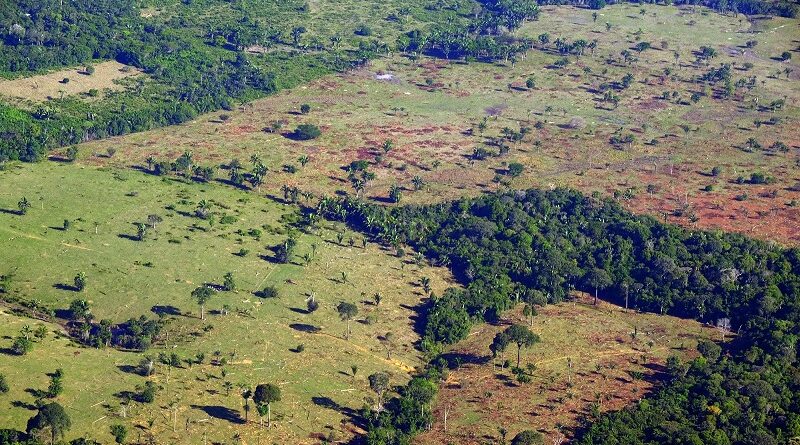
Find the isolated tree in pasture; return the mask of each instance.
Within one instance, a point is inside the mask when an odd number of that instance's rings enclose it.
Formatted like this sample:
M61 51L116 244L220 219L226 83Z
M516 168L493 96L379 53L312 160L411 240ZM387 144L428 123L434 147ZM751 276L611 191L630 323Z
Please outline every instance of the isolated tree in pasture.
M145 224L141 223L136 223L137 232L136 239L139 241L143 241L146 235L147 231L147 227Z
M226 396L228 396L230 395L230 391L234 388L234 386L232 382L225 380L222 385L223 388L226 392Z
M228 272L224 275L223 280L223 290L228 291L234 291L236 290L236 286L234 277L232 272Z
M517 361L517 369L520 365L521 350L524 348L529 347L540 341L539 336L531 331L523 325L516 324L506 329L505 333L510 343L514 343L518 346Z
M22 197L18 202L17 204L18 210L19 215L24 215L28 212L27 211L31 206L30 202L28 201L26 197Z
M245 412L245 423L249 422L248 421L249 413L250 409L249 400L253 395L253 392L250 387L244 384L240 384L241 392L240 393L244 403L243 407Z
M265 413L268 419L268 427L271 427L271 403L277 402L281 400L281 392L278 386L271 384L260 384L256 386L253 396L253 400L257 407L258 411L262 418Z
M164 220L163 219L163 218L158 215L154 214L151 214L147 216L148 223L150 224L153 229L156 229L156 225Z
M355 304L343 301L337 305L336 309L341 319L347 323L347 338L349 339L351 333L350 326L350 321L357 316L358 312L358 308Z
M28 420L26 429L27 433L34 436L45 437L49 436L51 445L53 445L58 437L63 437L71 427L71 421L65 409L59 403L53 402L40 407L35 416Z
M196 300L201 309L201 320L204 320L204 312L205 304L216 294L215 290L207 286L199 286L193 290L191 294L192 298Z
M87 283L87 276L85 272L79 272L74 278L74 288L79 292L84 291Z

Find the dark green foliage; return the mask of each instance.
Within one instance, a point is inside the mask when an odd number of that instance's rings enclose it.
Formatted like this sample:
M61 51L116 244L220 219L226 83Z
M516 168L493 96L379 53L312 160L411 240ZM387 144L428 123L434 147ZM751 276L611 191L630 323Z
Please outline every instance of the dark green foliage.
M526 430L517 434L511 441L511 445L544 445L545 441L543 435L537 431L530 430Z
M297 242L296 238L290 237L286 241L274 247L275 256L275 260L280 263L289 263L294 252Z
M21 335L14 339L11 346L11 350L14 354L19 355L24 355L32 350L34 345L33 341L26 337Z
M260 291L258 296L264 298L277 298L279 295L278 288L272 285L268 285L261 291Z
M69 416L62 406L57 403L53 402L41 407L36 415L29 419L27 425L27 433L30 434L46 433L50 438L52 443L59 437L63 437L66 432L71 428L71 422Z
M136 400L141 403L153 403L157 392L159 388L151 381L146 381L143 385L137 388Z
M10 389L5 377L5 375L1 374L0 375L0 393L7 393Z
M437 342L451 343L464 338L472 322L492 319L515 303L510 296L520 292L524 300L532 299L532 289L545 294L549 302L561 302L572 288L593 292L608 286L608 295L624 295L623 283L630 291L631 305L639 309L698 319L740 332L723 358L710 343L699 346L707 357L693 361L685 375L674 362L675 381L651 401L603 418L588 430L581 443L777 443L764 438L787 438L800 433L800 408L785 395L800 391L797 364L797 339L800 329L800 250L785 250L735 234L692 231L662 224L650 217L632 215L614 202L588 198L570 190L532 191L512 192L425 207L411 206L391 209L370 205L354 198L322 199L319 209L328 218L340 219L390 244L406 243L428 256L434 264L449 265L466 289L450 289L434 301L424 316L424 348L433 349ZM411 414L401 404L409 402L399 397L386 405L398 407L374 420L369 433L370 443L402 443L385 439L418 431L400 420ZM507 336L492 346L493 351L501 351L511 341ZM713 429L707 416L719 407L726 416L711 418ZM713 373L719 373L724 378L708 380ZM688 398L678 396L687 392L694 395ZM720 382L737 382L722 387ZM752 372L762 368L767 374Z
M234 277L232 272L228 272L224 275L223 280L224 278L223 286L223 290L228 291L234 291L236 290L236 286Z
M296 129L293 134L294 138L301 140L309 140L317 138L321 135L321 130L316 125L310 124L300 124Z

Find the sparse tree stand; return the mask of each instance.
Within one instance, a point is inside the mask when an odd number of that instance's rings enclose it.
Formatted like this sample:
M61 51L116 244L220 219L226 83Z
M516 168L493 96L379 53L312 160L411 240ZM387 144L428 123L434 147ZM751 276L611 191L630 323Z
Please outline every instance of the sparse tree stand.
M268 428L271 427L271 403L281 401L281 392L278 386L271 384L258 384L253 395L253 400L256 406L260 416L267 415L268 421ZM263 426L263 419L260 419L261 426Z

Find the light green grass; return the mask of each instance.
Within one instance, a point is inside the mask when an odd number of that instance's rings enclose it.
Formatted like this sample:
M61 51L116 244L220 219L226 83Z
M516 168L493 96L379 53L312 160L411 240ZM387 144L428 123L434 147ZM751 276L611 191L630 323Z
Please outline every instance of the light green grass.
M366 376L381 369L391 372L393 383L402 383L420 362L410 318L423 296L418 287L420 276L429 276L438 293L452 280L444 270L409 264L371 243L361 249L361 236L345 231L345 246L337 245L335 233L345 229L325 224L313 234L299 234L297 256L311 250L312 243L318 246L310 266L274 264L258 256L271 254L266 248L286 239L281 218L296 212L294 207L278 204L253 193L242 192L217 184L200 185L159 178L130 170L85 168L67 164L45 163L20 166L0 174L2 208L12 208L23 195L34 204L26 216L0 213L0 234L3 240L2 273L15 272L10 296L39 301L48 306L63 309L75 298L87 298L97 319L107 318L117 322L144 314L153 318L152 306L173 306L183 313L168 323L169 340L156 345L148 354L175 349L184 359L202 351L209 359L218 350L228 358L227 377L221 378L221 367L206 365L173 371L173 379L166 385L164 370L154 379L164 387L153 406L135 407L131 418L116 419L117 391L132 390L145 379L118 370L117 365L137 365L141 354L79 348L49 339L25 357L0 356L0 365L16 392L28 387L41 388L45 373L62 366L66 371L66 390L58 402L75 408L70 438L82 433L107 441L109 423L143 424L155 417L157 435L169 443L197 443L205 430L213 440L228 440L236 432L250 438L259 433L270 440L306 443L309 434L322 431L327 424L339 429L343 413L313 403L312 397L327 397L347 409L359 409L369 394ZM222 381L254 385L269 382L281 385L284 400L274 407L279 419L272 431L257 432L256 425L234 425L218 419L192 426L189 435L182 433L186 419L195 422L209 417L199 406L220 406L241 410L239 395L224 396ZM191 300L190 291L205 282L220 283L228 270L234 273L239 291L219 293L207 306L207 313L229 304L231 315L208 315L204 323L199 318L199 307ZM239 220L231 225L217 223L210 231L206 222L180 212L191 212L200 199L213 200L218 219L224 214L235 215ZM160 214L164 219L143 243L119 236L136 233L131 223L145 220L148 214ZM349 340L344 339L346 327L334 310L339 301L355 302L360 310ZM174 436L162 415L171 400L179 400L181 433ZM5 316L3 348L8 346L23 324L34 322ZM23 408L11 408L5 426L23 429L32 412ZM83 293L54 288L59 283L69 284L79 271L87 273L89 285ZM251 292L275 284L281 295L276 299L261 299ZM304 314L307 293L314 292L322 307L313 314ZM2 398L5 406L15 399L31 403L31 396L15 392ZM253 228L264 231L260 241L234 232ZM386 345L377 338L392 331L391 359L387 359ZM316 334L304 333L291 325L312 325L322 329ZM376 291L384 296L380 306L365 304ZM73 222L69 231L57 230L66 218ZM369 313L378 316L374 324L361 323ZM356 380L349 376L351 364L360 367ZM243 258L232 254L243 247L251 252ZM351 235L358 240L354 248L346 244ZM252 317L237 315L236 310L249 310ZM348 272L348 283L341 283L342 272ZM290 351L304 343L304 353ZM165 208L174 203L174 212ZM94 222L100 222L95 235Z

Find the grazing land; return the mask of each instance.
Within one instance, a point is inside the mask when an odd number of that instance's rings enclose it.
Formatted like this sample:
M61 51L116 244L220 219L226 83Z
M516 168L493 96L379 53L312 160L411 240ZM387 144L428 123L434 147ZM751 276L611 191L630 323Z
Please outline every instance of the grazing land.
M698 339L720 338L715 330L693 321L652 314L629 312L620 307L606 303L594 307L590 298L579 294L574 301L545 307L531 321L518 310L510 313L498 323L474 328L468 337L447 354L449 360L459 362L444 381L438 401L434 408L435 428L417 437L417 444L438 444L443 443L476 444L501 439L499 429L505 428L511 437L525 429L539 430L553 440L569 438L573 435L573 428L585 419L591 419L601 412L618 410L646 396L664 377L664 366L668 357L676 354L685 358L696 355L695 348ZM518 383L509 369L501 367L504 360L515 361L516 349L513 345L501 356L493 358L489 348L494 336L513 323L531 324L531 330L540 336L542 342L522 351L522 366L534 365L531 383Z
M307 234L295 228L297 209L220 185L186 183L129 170L82 168L69 164L49 163L14 167L0 173L1 194L0 233L4 244L3 273L13 273L12 287L5 300L36 301L38 305L64 312L74 299L86 299L95 318L118 322L141 316L166 320L165 332L146 353L80 347L66 338L62 325L21 318L3 310L2 347L6 352L23 325L45 325L49 334L24 357L0 354L0 366L14 391L3 397L5 405L14 402L3 425L24 430L33 399L28 390L46 387L47 373L63 368L67 390L57 399L70 409L74 425L69 438L99 430L107 443L109 424L117 417L124 395L147 381L134 372L143 356L174 352L187 361L202 352L207 358L202 364L182 364L170 373L161 364L150 380L162 387L154 404L133 403L126 421L166 443L197 443L205 435L215 441L229 440L234 434L278 442L315 443L315 437L333 427L341 438L350 436L355 426L340 423L361 408L370 391L365 377L377 371L389 371L393 384L402 384L421 362L412 320L423 297L418 281L425 275L439 293L453 281L445 269L414 265L409 256L400 259L354 233L324 222ZM255 409L250 414L251 424L244 426L240 389L224 390L225 381L237 384L277 383L282 389L282 401L273 408L273 429L259 429ZM220 287L225 272L233 272L237 290L220 292L207 304L205 322L190 292L204 283ZM285 240L291 231L297 238L296 251L289 264L276 264L269 249ZM360 312L351 323L351 338L345 339L347 323L339 318L335 308L342 300L356 304ZM164 219L149 230L144 241L137 241L135 222L147 222L150 214ZM205 200L218 220L214 225L193 215L199 202ZM34 205L23 217L14 213L16 197L24 194ZM167 403L178 402L179 433L173 433ZM73 277L82 271L87 275L87 287L81 293L72 287ZM306 302L312 292L320 308L308 314ZM254 294L274 285L278 297L268 298ZM374 293L381 293L380 305L374 305ZM210 363L226 357L226 366ZM314 252L307 266L303 257ZM72 222L65 231L63 220ZM358 366L355 379L351 366Z
M680 442L753 443L800 440L800 417L789 401L800 389L796 378L800 274L800 27L796 18L720 13L698 6L619 3L595 9L516 2L333 0L97 0L92 7L61 1L62 15L84 26L37 33L47 19L24 12L37 6L33 0L20 0L20 7L0 9L0 428L58 439L52 425L28 428L51 402L63 406L72 422L63 438L71 444L112 443L115 424L128 429L127 443L367 443L371 445L504 443L526 429L551 442L601 443L607 435L622 444L640 428L657 444L662 424L681 426ZM659 315L620 308L597 298L620 302L623 289ZM490 24L510 17L508 7L530 5L515 26ZM658 412L663 404L673 408L667 423ZM516 341L526 341L518 367ZM768 243L721 232L738 232Z
M800 146L798 140L797 71L795 63L776 60L776 55L793 48L792 37L798 34L796 21L779 18L746 19L690 8L618 5L603 9L594 23L591 11L567 7L546 7L540 20L530 22L517 33L532 38L547 31L551 40L513 63L483 64L396 56L375 61L368 68L326 78L241 107L236 111L207 116L181 126L86 144L86 152L117 148L121 157L89 161L102 164L141 165L148 156L175 158L185 149L207 162L218 163L259 153L273 169L267 190L291 184L316 193L353 191L343 167L355 160L368 160L376 178L365 185L364 196L384 200L391 185L398 184L406 191L404 202L423 203L511 187L515 188L564 186L616 196L631 209L691 227L720 228L793 245L800 241ZM721 97L721 84L697 80L721 64L732 64L732 82L755 78L753 86L738 87L730 98ZM557 39L598 41L580 57L559 55L552 42ZM284 135L304 121L320 125L323 135L314 141L297 142ZM304 154L310 157L310 167L293 174L282 171ZM699 48L706 45L717 52L710 60L697 60ZM515 132L526 129L523 138L507 142L503 128ZM650 42L651 48L638 53L632 48L639 42ZM280 132L263 132L277 121L284 124ZM604 91L612 91L617 104L603 100ZM522 172L511 175L509 165L522 163ZM628 73L634 76L628 87L618 85ZM309 115L298 112L304 102L312 106ZM381 148L385 140L393 141L393 148L385 153ZM553 65L563 58L569 63L562 69ZM785 104L773 109L768 105L783 100ZM416 191L415 176L425 185ZM489 153L476 157L476 147ZM629 136L631 142L611 142ZM619 53L630 52L627 63ZM748 49L747 41L759 42Z

